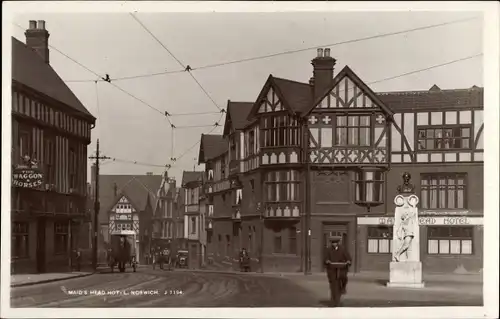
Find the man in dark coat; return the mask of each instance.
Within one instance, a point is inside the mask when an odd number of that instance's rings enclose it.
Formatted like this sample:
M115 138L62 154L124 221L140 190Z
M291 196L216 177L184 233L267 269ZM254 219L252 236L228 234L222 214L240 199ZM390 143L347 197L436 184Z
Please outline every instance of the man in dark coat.
M325 262L329 284L330 285L331 299L334 307L338 306L340 302L340 298L341 294L345 293L345 289L347 284L347 273L348 267L351 263L351 258L349 254L345 248L340 245L340 239L331 241L331 246L328 250L326 254ZM334 263L341 263L344 265L339 265Z

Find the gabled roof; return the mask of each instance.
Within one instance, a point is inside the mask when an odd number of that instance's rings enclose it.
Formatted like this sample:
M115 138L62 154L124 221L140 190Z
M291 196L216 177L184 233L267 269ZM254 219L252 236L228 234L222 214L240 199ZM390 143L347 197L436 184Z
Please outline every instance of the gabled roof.
M183 173L182 184L183 188L186 184L193 182L202 182L203 172L199 171L184 171Z
M253 102L235 102L228 100L227 110L228 110L226 117L225 122L223 133L224 136L230 133L230 127L229 122L234 130L240 130L244 129L244 128L253 121L248 120L248 116L254 104Z
M270 74L261 90L248 115L247 118L248 121L252 121L257 113L260 107L260 105L263 100L266 96L268 92L268 91L271 87L275 90L278 97L285 107L290 113L294 113L293 112L291 108L288 104L280 89L276 86L273 80L274 79L272 74Z
M59 76L55 70L48 64L44 62L42 58L34 51L16 38L12 37L12 80L30 88L46 96L56 100L68 106L74 112L94 122L95 118L84 106L71 90Z
M129 199L137 211L143 211L146 207L148 200L152 203L154 203L156 199L156 192L161 184L162 179L162 175L99 175L100 181L99 196L101 207L99 218L99 223L108 223L108 213L120 198L124 195ZM115 182L117 187L117 196L114 195L114 186Z
M252 120L258 111L261 102L271 87L274 89L278 97L289 112L293 114L300 114L308 110L313 100L313 87L309 84L281 78L274 77L271 73L268 78L250 112L247 118L248 120Z
M347 76L350 79L367 95L388 115L391 117L394 113L363 81L346 65L334 78L331 85L326 88L324 93L318 96L308 110L302 114L304 116L309 114L335 87L343 78Z
M201 138L199 154L198 158L199 164L204 163L221 155L225 153L228 149L228 140L221 135L209 134L202 134Z
M311 84L273 77L273 81L275 85L281 93L284 98L285 98L285 102L289 105L293 112L300 114L304 111L306 111L313 101L313 93Z
M425 108L434 109L442 107L484 107L484 89L476 86L468 89L435 90L434 86L429 91L412 91L390 92L385 92L377 93L377 95L387 106L393 110L406 109L417 109Z

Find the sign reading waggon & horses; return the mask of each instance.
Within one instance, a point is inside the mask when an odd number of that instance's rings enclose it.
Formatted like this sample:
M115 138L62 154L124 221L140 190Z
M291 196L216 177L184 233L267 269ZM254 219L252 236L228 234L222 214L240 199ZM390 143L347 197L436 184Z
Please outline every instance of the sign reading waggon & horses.
M13 186L17 187L28 188L35 188L40 186L43 182L43 174L37 169L31 169L17 168L13 170L12 182Z
M43 182L43 175L42 171L38 169L38 163L36 159L32 156L26 154L21 158L21 162L13 168L12 180L12 184L14 187L29 188L36 188L40 186Z

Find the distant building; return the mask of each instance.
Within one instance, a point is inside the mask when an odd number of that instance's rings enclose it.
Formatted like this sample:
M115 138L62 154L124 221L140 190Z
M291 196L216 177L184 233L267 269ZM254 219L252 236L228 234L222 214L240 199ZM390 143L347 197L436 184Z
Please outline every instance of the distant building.
M156 248L168 248L172 250L175 248L175 214L177 191L176 183L175 179L168 177L168 173L164 172L160 186L157 192L157 198L153 213L152 240L151 247Z
M178 250L187 250L187 239L184 232L184 189L181 187L176 187L176 194L174 202L173 218L174 220L174 230L175 228L174 238L175 248Z
M204 204L208 213L206 221L208 254L217 263L234 267L239 248L247 248L253 261L252 268L267 271L322 271L325 249L333 238L341 238L353 257L353 271L389 270L392 248L392 226L395 206L393 201L404 172L409 172L419 198L421 255L424 272L480 271L483 261L483 155L484 150L483 89L475 86L468 89L443 90L435 85L429 90L417 91L375 93L348 65L334 75L335 59L331 57L329 49L319 49L317 57L312 60L313 75L308 84L269 76L254 102L229 102L223 135L201 135L199 160L206 165L203 179Z
M205 241L201 239L201 227L200 196L203 172L191 171L184 171L182 179L182 187L184 190L184 237L187 241L187 246L189 253L188 261L190 268L199 268L203 263L206 247L201 243Z
M99 189L100 209L98 219L99 228L98 243L98 258L100 263L106 263L106 251L110 246L111 236L118 235L126 235L128 240L133 244L139 262L144 262L145 254L149 252L152 238L153 224L153 207L157 200L157 193L162 181L162 176L149 173L145 175L99 175ZM92 197L95 193L95 165L92 168Z
M49 54L49 33L45 27L45 21L29 21L29 29L25 31L26 44L12 37L12 146L11 231L11 264L13 273L61 271L69 271L71 263L70 259L72 250L80 247L80 228L88 223L86 182L87 174L87 148L91 141L91 130L94 126L95 119L50 65Z

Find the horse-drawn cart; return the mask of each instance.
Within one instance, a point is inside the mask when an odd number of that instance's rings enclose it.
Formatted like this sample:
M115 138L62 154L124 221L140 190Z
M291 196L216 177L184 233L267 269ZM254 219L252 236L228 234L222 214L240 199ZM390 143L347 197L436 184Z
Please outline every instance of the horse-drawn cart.
M111 235L111 243L112 247L108 261L108 263L113 273L116 266L120 272L124 272L128 263L133 269L133 272L136 272L137 264L135 256L135 252L133 247L124 235Z

